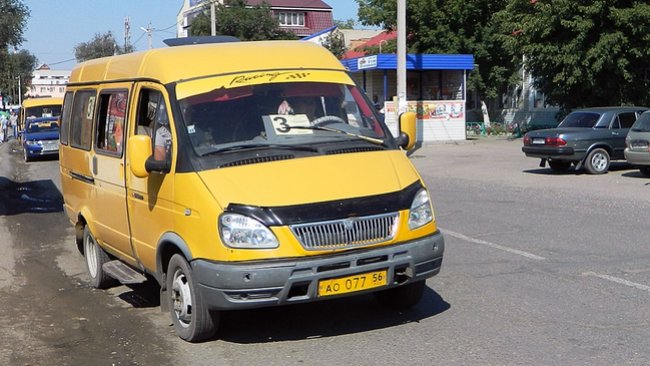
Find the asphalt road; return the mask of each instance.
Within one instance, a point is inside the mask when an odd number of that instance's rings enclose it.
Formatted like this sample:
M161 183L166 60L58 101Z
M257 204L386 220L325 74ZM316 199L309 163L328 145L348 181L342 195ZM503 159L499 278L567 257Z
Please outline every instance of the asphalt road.
M615 163L608 175L596 176L573 172L557 174L537 166L539 161L523 157L520 140L492 138L460 143L428 145L411 155L432 193L438 223L446 238L446 251L441 274L427 281L429 287L421 303L411 311L397 312L383 309L369 295L296 306L225 313L217 339L198 344L185 343L175 336L167 315L159 311L156 285L133 287L119 286L106 291L92 290L87 284L83 260L74 245L72 228L61 210L57 160L23 163L19 149L13 143L0 145L0 327L0 365L500 365L650 365L650 229L645 215L650 211L650 180L623 163Z

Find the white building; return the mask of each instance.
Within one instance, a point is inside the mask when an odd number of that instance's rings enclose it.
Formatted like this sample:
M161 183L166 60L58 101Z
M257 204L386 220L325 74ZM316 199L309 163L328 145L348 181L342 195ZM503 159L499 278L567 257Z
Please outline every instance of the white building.
M47 64L42 64L34 70L32 77L30 88L27 92L26 97L64 97L65 89L70 77L71 71L69 70L51 70Z

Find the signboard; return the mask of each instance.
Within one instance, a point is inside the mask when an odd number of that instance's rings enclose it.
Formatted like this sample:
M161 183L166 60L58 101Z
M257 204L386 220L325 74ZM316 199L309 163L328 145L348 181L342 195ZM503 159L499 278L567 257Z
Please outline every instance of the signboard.
M370 56L359 58L357 61L357 67L359 70L364 69L369 69L376 68L377 66L377 55L372 55L374 56Z

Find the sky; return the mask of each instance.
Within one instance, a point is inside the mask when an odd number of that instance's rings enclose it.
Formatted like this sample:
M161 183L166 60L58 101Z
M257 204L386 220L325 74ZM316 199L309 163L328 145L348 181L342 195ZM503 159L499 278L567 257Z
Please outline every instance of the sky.
M24 35L25 41L18 47L29 51L38 58L37 64L47 63L51 69L70 70L74 65L74 47L83 42L91 41L96 34L104 34L110 30L118 43L123 46L125 33L125 18L129 17L131 42L137 50L145 50L149 46L145 30L150 25L154 29L152 43L153 48L166 47L162 40L176 37L176 18L184 0L22 0L29 9L30 15ZM337 20L357 19L358 2L352 0L322 0L333 8L333 18Z

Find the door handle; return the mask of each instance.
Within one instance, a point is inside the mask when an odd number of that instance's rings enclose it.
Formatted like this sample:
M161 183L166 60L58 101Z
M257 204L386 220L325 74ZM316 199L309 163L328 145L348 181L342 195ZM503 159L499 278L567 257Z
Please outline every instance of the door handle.
M142 200L144 199L144 196L138 193L132 193L132 195L135 199Z

